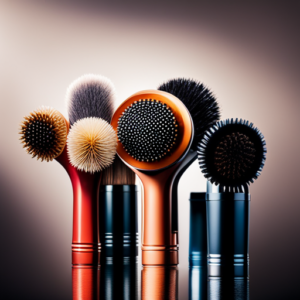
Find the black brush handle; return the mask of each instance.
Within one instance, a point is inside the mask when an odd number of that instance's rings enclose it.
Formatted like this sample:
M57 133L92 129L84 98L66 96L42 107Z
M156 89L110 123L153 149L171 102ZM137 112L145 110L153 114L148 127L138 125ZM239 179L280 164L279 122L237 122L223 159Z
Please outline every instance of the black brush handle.
M138 186L134 185L105 185L100 187L99 204L99 214L100 238L103 242L102 254L103 258L108 257L134 257L138 255L138 233L137 210Z
M178 186L180 179L183 174L192 163L196 160L197 156L197 152L192 150L189 150L188 154L186 156L183 160L178 171L177 172L173 180L172 187L172 231L174 232L178 232Z

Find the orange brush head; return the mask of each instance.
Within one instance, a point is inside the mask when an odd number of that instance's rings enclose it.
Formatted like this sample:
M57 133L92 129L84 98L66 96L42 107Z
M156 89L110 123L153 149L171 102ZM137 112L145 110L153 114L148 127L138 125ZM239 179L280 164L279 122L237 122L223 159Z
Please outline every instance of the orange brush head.
M193 126L189 112L181 101L173 95L165 92L154 90L147 90L136 93L123 102L116 111L112 119L111 124L118 133L118 139L117 154L127 163L137 169L142 170L156 170L163 169L171 165L180 159L189 148L193 134ZM130 109L134 110L138 102L143 103L149 106L148 115L144 117L144 125L140 122L135 125L134 137L138 141L144 136L154 136L153 139L144 144L142 155L145 154L145 159L135 156L131 153L137 153L135 149L131 148L130 141L126 144L120 142L120 122L125 113ZM154 124L162 121L164 126L174 127L174 134L168 133L168 137L158 135L161 128L155 128ZM169 116L173 121L163 123L166 120L161 120L159 114L164 113L164 109L166 113L170 112ZM151 110L152 108L151 102L158 104L163 108L157 110L156 116ZM160 137L165 142L169 137L168 144L157 145ZM144 126L150 124L149 131L143 132ZM151 149L151 151L158 151L158 153L147 153L147 149ZM143 104L136 109L144 109ZM159 153L164 147L165 151ZM137 149L141 145L136 145ZM134 115L135 111L131 113Z

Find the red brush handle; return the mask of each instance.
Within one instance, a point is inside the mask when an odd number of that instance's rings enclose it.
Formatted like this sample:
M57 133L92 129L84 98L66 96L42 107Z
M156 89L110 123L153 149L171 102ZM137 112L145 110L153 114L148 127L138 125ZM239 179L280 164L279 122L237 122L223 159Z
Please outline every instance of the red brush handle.
M93 174L80 171L71 165L67 156L67 145L64 150L56 160L65 168L71 179L73 190L73 228L72 251L72 264L77 265L91 265L100 264L100 256L101 248L99 231L98 208L100 180L101 178L101 172Z
M84 266L73 266L72 271L72 284L73 296L73 300L98 300L100 296L100 267Z

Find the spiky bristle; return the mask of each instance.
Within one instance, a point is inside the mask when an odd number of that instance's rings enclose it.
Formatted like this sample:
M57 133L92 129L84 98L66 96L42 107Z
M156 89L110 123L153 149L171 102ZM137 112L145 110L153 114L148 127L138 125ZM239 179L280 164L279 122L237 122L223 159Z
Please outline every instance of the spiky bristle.
M119 119L117 130L118 138L129 155L139 161L151 162L158 161L171 152L172 149L176 142L178 127L175 116L170 108L165 104L160 101L153 99L141 99L128 106Z
M193 120L195 133L193 142L190 148L195 151L197 150L197 146L199 142L202 138L205 131L217 121L219 120L220 116L220 112L218 104L215 97L211 91L201 83L190 79L179 78L170 80L165 83L161 84L158 88L158 90L164 91L169 93L175 96L183 102L189 111Z
M241 186L253 182L260 174L266 161L266 143L264 138L260 131L249 122L241 119L226 119L228 120L218 122L208 130L205 133L203 138L199 144L198 149L198 157L201 170L206 178L213 183L224 186L231 187Z
M99 75L88 74L80 77L73 82L69 87L67 91L66 99L68 112L70 123L71 126L77 121L84 118L93 117L100 118L110 123L114 110L115 92L115 88L111 81L107 78L103 76Z
M67 139L69 160L73 166L82 171L93 173L100 171L112 164L116 153L117 141L116 134L111 125L104 120L103 119L91 117L92 118L85 118L77 121L71 128Z
M235 180L236 178L240 178L250 169L253 164L255 160L255 146L248 136L242 133L237 132L233 132L224 136L220 139L219 143L216 147L214 154L214 165L218 173L222 176L230 180Z
M58 111L48 107L42 107L30 113L30 115L25 117L21 124L20 132L21 136L20 140L23 142L23 146L31 156L42 160L51 161L62 153L66 143L68 129L66 123L65 118Z

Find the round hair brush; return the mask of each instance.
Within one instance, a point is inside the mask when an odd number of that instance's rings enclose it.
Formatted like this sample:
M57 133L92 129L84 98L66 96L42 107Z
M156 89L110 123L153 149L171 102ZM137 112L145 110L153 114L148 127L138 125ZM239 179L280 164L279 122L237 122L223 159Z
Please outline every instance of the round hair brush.
M203 136L204 132L217 121L219 120L220 116L219 107L215 97L211 91L201 83L190 79L178 78L167 81L158 87L158 90L167 92L175 96L183 102L191 115L194 125L194 130L195 132L193 142L191 147L175 177L172 188L172 231L178 234L178 186L180 178L186 170L197 158L197 146Z
M42 107L30 113L30 115L25 117L21 124L20 138L27 153L38 159L45 160L48 162L59 156L64 149L66 142L68 130L68 123L60 113L52 108L48 107Z
M206 178L213 184L222 186L225 190L237 191L241 191L243 186L248 185L254 181L260 174L265 163L266 155L266 144L263 134L253 124L248 121L240 119L226 119L228 120L218 122L213 126L207 130L203 138L198 147L198 156L200 168Z
M111 124L118 134L118 141L117 152L120 158L138 175L142 182L144 190L142 233L142 264L150 265L178 264L178 250L177 235L172 232L171 228L172 224L171 215L172 208L171 201L171 190L174 177L192 143L193 135L193 124L190 114L182 102L174 96L165 92L153 90L139 92L130 97L121 104L114 114Z
M218 122L205 132L204 136L198 147L198 157L201 170L205 177L209 180L207 186L206 200L207 223L208 275L214 277L218 277L224 274L234 277L249 277L249 236L250 202L249 184L255 180L260 174L266 161L266 143L263 135L253 124L248 121L240 119L226 119L228 120Z
M67 101L67 105L70 123L71 126L78 120L89 117L93 117L100 118L110 123L112 115L114 111L115 91L114 85L112 83L109 79L101 75L87 74L82 76L77 79L69 86L66 97Z
M67 142L68 155L72 168L76 170L76 176L71 177L74 194L73 223L73 237L72 250L73 264L100 264L100 257L101 247L99 229L99 190L102 171L112 163L116 152L117 141L116 134L109 123L112 117L114 96L114 88L110 80L105 77L96 75L84 75L72 83L68 89L66 99L71 127Z

